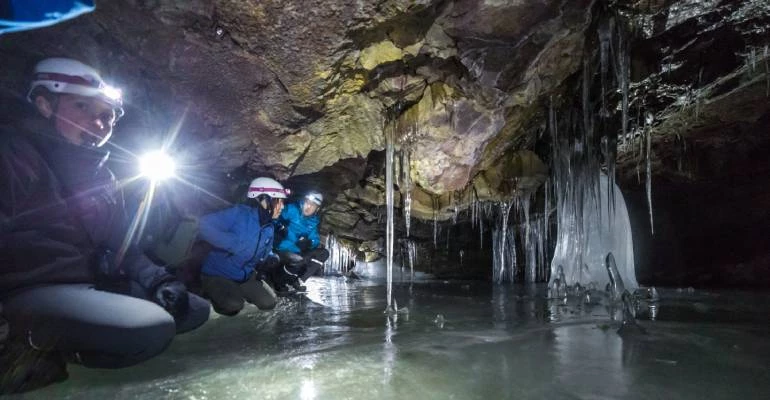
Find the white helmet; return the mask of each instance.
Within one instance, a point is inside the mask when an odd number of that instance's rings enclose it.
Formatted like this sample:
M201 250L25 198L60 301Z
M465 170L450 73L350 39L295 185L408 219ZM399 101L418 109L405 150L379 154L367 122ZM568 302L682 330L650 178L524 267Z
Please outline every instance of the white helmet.
M256 198L260 195L265 194L272 198L276 198L285 199L290 192L290 190L283 187L280 183L273 179L265 177L261 177L253 180L249 187L247 195L248 198Z
M90 97L97 96L114 107L117 119L125 113L122 107L122 94L121 90L108 85L103 80L98 72L93 68L74 59L62 58L49 58L41 61L35 66L33 78L27 97L30 102L35 101L31 97L35 89L41 85L53 93L60 93L73 94Z
M310 191L305 195L305 199L319 206L321 206L321 205L323 201L323 196L321 193L314 191Z

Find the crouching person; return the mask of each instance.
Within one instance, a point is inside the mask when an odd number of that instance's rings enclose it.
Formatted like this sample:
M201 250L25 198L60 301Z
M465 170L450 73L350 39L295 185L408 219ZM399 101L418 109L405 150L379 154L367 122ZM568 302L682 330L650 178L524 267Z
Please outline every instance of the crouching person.
M244 300L263 310L273 309L277 302L276 294L268 284L261 279L266 271L277 265L277 259L272 252L274 232L273 219L280 215L287 192L280 183L270 178L263 177L252 180L248 190L246 204L240 204L205 216L200 219L199 236L214 247L203 263L201 278L204 297L208 297L217 313L230 316L236 315L244 306Z
M281 295L285 294L292 288L299 292L307 291L302 282L322 271L324 263L329 258L329 252L320 246L320 238L318 227L320 220L318 212L323 200L322 193L311 191L306 194L300 202L288 204L275 223L281 239L276 246L276 250L284 267L276 270L273 276L273 283Z
M109 153L101 149L109 139L116 121L123 113L120 94L105 84L96 70L76 60L52 57L37 64L28 97L34 107L33 114L3 128L0 144L0 297L2 316L8 323L8 338L0 351L0 393L20 392L65 379L67 362L102 368L120 368L144 361L162 352L176 334L194 329L207 321L210 307L207 301L187 292L185 287L163 268L154 264L131 243L122 192L106 163Z

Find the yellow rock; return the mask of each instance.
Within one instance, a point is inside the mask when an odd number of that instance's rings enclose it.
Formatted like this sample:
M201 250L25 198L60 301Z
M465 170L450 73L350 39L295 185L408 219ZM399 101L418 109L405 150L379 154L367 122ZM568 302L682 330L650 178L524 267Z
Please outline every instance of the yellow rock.
M403 58L403 51L397 47L389 40L384 40L384 41L374 44L361 51L359 61L362 67L367 70L372 70L379 65L389 62L395 61Z

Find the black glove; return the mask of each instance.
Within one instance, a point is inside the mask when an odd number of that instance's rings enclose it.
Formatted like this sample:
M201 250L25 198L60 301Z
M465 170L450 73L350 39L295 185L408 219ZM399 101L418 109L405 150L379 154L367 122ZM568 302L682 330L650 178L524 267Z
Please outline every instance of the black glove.
M98 290L126 294L130 292L130 283L125 273L117 264L115 258L115 253L111 250L105 247L100 247L95 250L92 262L95 279L95 288Z
M274 235L275 237L274 242L277 243L281 241L286 236L287 232L287 227L285 223L280 220L275 220L274 223Z
M281 262L279 257L275 254L271 254L261 263L256 265L254 269L255 269L256 277L259 280L268 280L271 275L273 271L281 266Z
M177 318L184 316L187 312L189 308L189 295L184 284L175 280L169 280L158 285L154 292L153 299L156 303L162 307L173 316Z
M301 252L305 252L311 249L312 243L307 236L302 235L304 236L300 236L296 243L297 247L299 248Z

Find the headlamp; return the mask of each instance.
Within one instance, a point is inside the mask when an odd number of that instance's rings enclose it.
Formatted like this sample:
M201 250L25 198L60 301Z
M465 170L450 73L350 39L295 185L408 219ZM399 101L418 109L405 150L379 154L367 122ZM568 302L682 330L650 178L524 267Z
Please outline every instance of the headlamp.
M144 154L139 160L140 171L141 175L146 177L153 181L160 181L175 176L175 164L172 158L160 150L158 150Z

